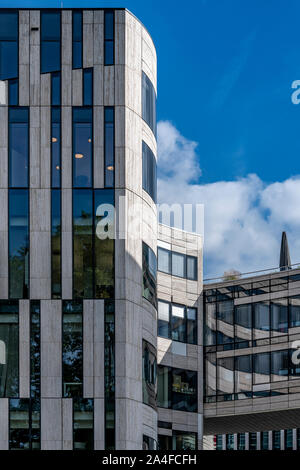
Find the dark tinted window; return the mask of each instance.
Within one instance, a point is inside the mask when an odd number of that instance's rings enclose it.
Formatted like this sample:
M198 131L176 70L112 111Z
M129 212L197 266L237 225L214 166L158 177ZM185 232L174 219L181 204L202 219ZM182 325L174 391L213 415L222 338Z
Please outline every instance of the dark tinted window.
M83 74L83 102L84 106L92 106L93 102L93 70L94 69L90 68L88 69L84 69Z
M149 126L153 132L156 137L156 94L155 90L151 81L146 74L142 71L142 116L144 120Z
M76 398L78 399L73 399L73 450L94 450L94 403L92 399Z
M51 178L51 182L52 188L61 188L61 109L57 107L52 107L51 116Z
M114 107L104 107L104 121L105 119L104 128L104 143L105 165L105 187L114 187L114 178L115 156L115 134L114 111Z
M83 68L82 67L82 39L83 33L82 28L82 12L80 11L73 11L73 55L72 53L73 61L73 69Z
M41 372L40 368L41 362L40 339L40 301L31 301L30 306L30 395L32 398L36 398L40 397L40 376Z
M143 141L142 147L143 155L143 188L151 197L156 204L157 198L157 174L156 159L153 153L147 144Z
M46 73L55 71L59 71L61 67L61 35L60 12L56 11L42 11L41 14L41 73Z
M28 108L10 108L9 111L9 186L15 188L28 187L29 167L28 154L29 156L29 113Z
M61 76L60 72L56 72L51 74L51 102L52 106L60 106L61 102Z
M19 98L18 93L19 87L19 83L18 79L10 79L8 83L8 102L10 106L17 106L18 104Z
M18 53L18 12L9 12L6 10L0 11L0 80L5 80L18 77L18 64L19 60Z
M155 254L152 250L147 244L143 243L143 258L142 262L143 266L143 297L149 301L156 307L157 303L156 296L156 291L157 269L157 263Z
M62 351L63 365L62 369L63 383L63 397L75 397L82 396L83 390L83 319L82 302L74 301L63 301L63 318Z
M108 9L104 14L104 64L107 65L113 65L114 63L114 14L113 10L109 11Z
M93 124L92 117L92 108L81 108L77 107L73 109L73 187L92 187L92 161L93 149L92 138L93 134L92 129Z
M26 399L13 399L9 400L9 450L40 450L40 401L36 399Z
M154 347L149 343L143 339L143 403L147 404L156 409L157 380L157 368L156 351Z
M61 191L58 189L53 189L51 193L51 260L52 282L52 298L61 298Z
M0 301L0 306L0 383L0 398L9 397L17 397L19 393L19 386L18 382L19 370L19 337L18 314L18 306L17 302Z

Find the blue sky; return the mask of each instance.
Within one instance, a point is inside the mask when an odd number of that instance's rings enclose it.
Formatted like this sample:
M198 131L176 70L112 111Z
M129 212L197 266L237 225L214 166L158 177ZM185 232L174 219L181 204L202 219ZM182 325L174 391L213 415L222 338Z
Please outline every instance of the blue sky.
M205 272L207 276L218 275L231 268L246 271L276 266L278 262L281 231L286 229L290 243L292 262L300 262L300 219L299 215L300 197L299 157L300 153L300 107L291 103L292 82L300 78L300 0L191 0L184 2L167 0L87 1L63 1L63 7L125 7L132 11L147 27L156 45L158 56L158 103L160 170L160 194L164 202L176 197L182 202L205 202ZM0 0L0 6L19 7L59 7L60 1L31 1ZM169 168L177 168L170 179ZM180 164L172 166L172 162L180 162L184 171L180 171ZM178 186L182 189L178 196Z

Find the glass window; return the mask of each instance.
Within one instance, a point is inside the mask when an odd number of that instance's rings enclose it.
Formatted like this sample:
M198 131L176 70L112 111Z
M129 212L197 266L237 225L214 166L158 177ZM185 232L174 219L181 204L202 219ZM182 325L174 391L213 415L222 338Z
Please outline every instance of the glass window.
M256 450L257 448L257 433L255 432L250 432L249 435L249 450Z
M172 275L185 278L185 255L173 252L172 253Z
M297 450L300 450L300 428L297 428Z
M73 187L92 187L92 156L93 152L92 135L92 108L85 108L73 107Z
M104 13L104 65L114 65L114 11L112 10L106 10Z
M157 201L157 168L156 159L152 151L144 141L142 142L143 164L143 188L151 197L156 204Z
M160 435L158 435L158 449L161 450L172 450L172 436Z
M155 136L157 131L156 126L156 94L155 90L151 81L146 74L142 71L142 116L144 120L149 126L153 132Z
M0 398L9 397L17 397L19 393L19 337L18 314L18 303L11 301L0 301Z
M59 71L61 67L61 34L60 11L41 11L41 73L47 73L57 71Z
M216 435L216 450L218 450L222 451L223 449L223 435L219 434L220 435Z
M234 393L234 357L227 357L225 358L218 358L217 365L217 389L219 395L230 395Z
M186 341L186 327L185 312L185 308L182 306L172 304L171 310L172 312L172 338L173 340L185 343Z
M234 434L226 434L226 450L234 450Z
M205 303L205 323L204 344L207 346L216 345L216 303Z
M92 106L93 104L93 69L91 68L87 68L89 69L84 69L83 74L83 102L84 106Z
M173 445L173 450L183 451L196 450L197 448L197 434L195 433L191 433L183 431L173 431L172 435Z
M300 296L297 296L289 298L289 316L290 328L296 327L300 327Z
M144 340L143 341L143 403L144 403L156 409L157 383L157 371L156 350L151 344Z
M210 353L205 355L205 395L208 396L215 396L216 394L216 354L214 353Z
M288 429L284 431L285 443L285 450L293 450L293 429Z
M245 355L236 357L235 358L235 392L239 394L238 398L240 399L249 397L249 393L247 393L252 391L252 355Z
M10 106L18 106L19 98L19 83L18 79L10 79L8 83L8 102Z
M239 433L237 437L238 437L237 448L237 450L244 450L246 449L245 442L245 433Z
M170 390L169 389L169 384L171 381L170 375L171 373L170 368L169 368L165 366L158 366L157 371L157 381L158 385L157 394L157 403L158 407L169 408L171 408L172 399Z
M157 442L152 438L148 436L144 435L143 436L143 450L157 450Z
M263 431L265 432L261 432L261 450L269 450L269 432L267 431Z
M289 363L288 350L278 350L280 351L275 351L271 352L271 365L272 381L278 381L287 380L288 376L289 369L288 365Z
M104 379L105 383L104 387L105 391L105 450L115 450L115 327L114 306L114 302L105 300L104 306L105 312L105 321L104 344Z
M163 248L159 247L158 248L158 270L165 273L170 274L171 274L171 252Z
M197 412L198 405L197 388L197 372L178 369L172 369L172 408L175 410L193 412Z
M40 450L40 400L20 399L9 399L9 450Z
M52 281L52 298L61 298L61 191L58 189L53 189L51 192L51 259Z
M273 440L272 450L280 450L281 448L281 431L273 431L272 434L272 442Z
M187 307L187 343L192 344L197 344L197 309L189 307Z
M186 257L187 269L186 275L187 279L192 280L197 280L197 259L196 257L188 256Z
M73 190L73 258L74 262L73 271L73 280L74 298L93 298L93 194L92 190Z
M40 367L41 363L40 358L40 301L36 301L32 300L30 304L31 309L30 316L30 376L30 394L31 398L38 398L40 395L40 373L41 375Z
M271 353L267 352L266 353L262 353L256 354L253 355L253 383L255 384L259 384L266 383L270 382L270 354Z
M104 116L105 120L104 129L104 143L105 165L105 187L114 187L114 178L115 156L115 134L114 111L114 107L104 107Z
M6 80L18 77L18 65L19 61L18 52L18 12L5 10L3 9L0 13L0 80Z
M19 299L28 298L29 288L29 233L28 196L28 190L22 189L11 189L9 192L9 297Z
M279 332L284 334L288 332L288 299L283 299L281 300L277 300L271 303L271 328L274 336L276 331L276 336Z
M235 306L235 341L241 343L239 347L249 347L252 336L252 308L251 304L244 304Z
M100 189L94 191L94 208L95 226L94 230L96 234L94 241L95 245L94 263L95 267L95 273L94 277L95 281L95 285L94 294L96 298L114 298L114 214L114 194L113 190ZM99 227L102 227L100 239L99 237Z
M52 106L60 106L61 102L61 76L60 72L56 72L51 74L51 102Z
M253 335L255 339L259 339L268 338L270 333L270 310L268 302L254 303L254 328Z
M160 301L158 301L158 336L166 338L171 338L170 317L170 304L166 302Z
M72 31L73 37L73 49L72 53L73 63L73 69L78 69L82 68L83 43L82 42L83 33L82 12L80 11L73 11L73 27Z
M233 318L234 306L233 301L229 300L229 301L218 302L218 311L217 315L218 319L217 336L218 334L217 340L218 344L229 344L234 342L234 327Z
M77 397L82 396L83 390L83 310L82 302L74 301L63 301L63 327L62 350L62 366L63 386L63 397Z
M29 113L28 108L21 108L10 108L9 111L9 186L12 187L19 188L28 187L29 163L28 164L29 144Z
M61 188L61 109L57 107L52 107L51 114L51 175L52 183L51 181L52 188Z
M155 254L149 246L143 242L143 297L149 301L156 307L157 304L156 295L157 267L157 263Z
M94 404L93 399L76 398L78 399L73 399L73 450L94 450Z

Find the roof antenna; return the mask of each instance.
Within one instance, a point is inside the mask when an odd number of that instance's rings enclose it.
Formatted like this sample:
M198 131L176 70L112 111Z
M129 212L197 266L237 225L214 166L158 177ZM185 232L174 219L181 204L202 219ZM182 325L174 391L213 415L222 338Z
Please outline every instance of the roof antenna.
M280 258L279 265L280 271L288 270L291 269L291 262L287 237L286 232L282 232L281 248L280 253Z

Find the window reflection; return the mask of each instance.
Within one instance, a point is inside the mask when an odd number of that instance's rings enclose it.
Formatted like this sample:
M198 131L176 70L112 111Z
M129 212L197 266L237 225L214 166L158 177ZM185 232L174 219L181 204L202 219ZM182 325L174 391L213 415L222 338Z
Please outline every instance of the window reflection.
M62 342L63 373L63 397L73 397L82 396L83 390L83 309L82 302L74 301L63 301L63 337Z
M51 192L51 263L52 279L51 284L52 298L61 298L61 191L58 189L53 189Z
M156 117L156 93L153 85L151 81L147 75L142 71L142 114L143 120L147 123L156 137L157 130Z
M18 77L18 65L19 61L18 52L18 12L5 10L3 9L0 13L0 80L5 80Z
M157 382L157 363L156 356L157 354L155 348L151 344L144 340L143 341L143 403L144 403L156 409Z
M73 69L78 69L82 68L82 49L83 51L82 38L83 34L82 27L83 29L82 22L82 11L74 11L72 12L73 18L73 26L72 30L73 38L73 46L72 55L73 65Z
M142 145L143 161L143 188L151 197L156 204L157 201L157 176L156 159L153 153L146 143L143 141Z
M9 450L40 450L40 401L31 399L11 399L9 402Z
M91 187L92 185L92 152L93 148L92 141L92 108L73 108L73 186L78 188Z
M29 149L29 113L28 108L24 107L16 108L13 107L9 109L9 187L22 188L28 187L29 165L28 161Z
M30 315L31 313L30 334L30 394L31 398L36 398L40 396L40 375L41 373L40 368L41 364L40 351L40 301L31 301L31 308Z
M1 348L0 365L0 398L9 397L17 397L19 392L18 376L19 374L19 337L18 314L18 303L14 301L0 301L0 344Z
M156 291L157 271L157 263L155 254L149 246L143 242L142 249L142 253L143 261L142 259L143 271L143 297L147 299L150 302L156 307L157 305Z
M115 156L115 135L114 112L114 107L104 107L104 117L105 121L104 128L104 143L105 165L105 187L114 187L114 178Z
M197 390L197 372L195 371L182 370L164 366L158 366L158 406L161 407L182 411L197 412L198 405Z
M46 73L50 72L59 71L61 67L61 18L60 11L41 11L41 73Z
M88 399L78 398L73 400L73 450L94 450L94 404L93 399Z
M106 10L104 13L104 65L113 65L114 63L114 11L112 10Z

